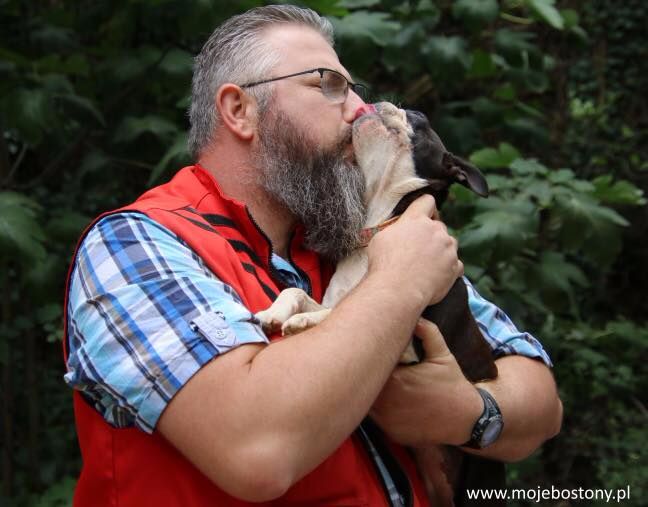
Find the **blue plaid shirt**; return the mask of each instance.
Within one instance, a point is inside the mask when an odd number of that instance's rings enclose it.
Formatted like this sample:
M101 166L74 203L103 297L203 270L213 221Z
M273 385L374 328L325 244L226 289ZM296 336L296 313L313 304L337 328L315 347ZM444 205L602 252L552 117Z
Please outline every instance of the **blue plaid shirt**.
M219 280L181 238L140 212L109 215L98 222L85 237L78 251L71 279L67 312L69 353L65 383L81 391L110 424L117 427L138 427L148 433L152 432L161 414L174 395L200 368L219 354L242 344L268 342L258 323L233 288ZM468 283L470 307L495 356L518 354L540 359L551 366L550 359L538 341L527 333L520 332L501 310L479 296L472 285ZM305 282L290 263L275 254L272 261L288 285L304 288Z

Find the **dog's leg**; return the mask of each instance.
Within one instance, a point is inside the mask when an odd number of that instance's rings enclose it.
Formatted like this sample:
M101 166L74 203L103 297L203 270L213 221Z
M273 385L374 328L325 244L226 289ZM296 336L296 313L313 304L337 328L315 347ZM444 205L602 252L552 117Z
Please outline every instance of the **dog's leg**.
M296 288L289 288L282 291L277 298L269 308L260 312L255 315L260 322L265 333L268 335L278 332L284 323L290 319L293 315L305 312L316 312L324 308L311 298L303 290Z
M284 323L281 329L283 335L290 335L299 333L316 325L323 321L329 314L331 310L324 308L322 310L305 313L300 313L292 316L286 321Z
M460 450L447 446L434 445L426 447L414 449L417 466L424 483L430 504L436 507L454 507L454 491L458 481L458 474L461 467L462 457Z

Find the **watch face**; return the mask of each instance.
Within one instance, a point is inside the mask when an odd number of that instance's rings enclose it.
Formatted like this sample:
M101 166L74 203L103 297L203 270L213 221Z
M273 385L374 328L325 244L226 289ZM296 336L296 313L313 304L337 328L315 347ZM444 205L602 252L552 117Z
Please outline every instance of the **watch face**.
M497 417L490 420L487 425L483 433L480 443L482 447L486 447L496 441L502 431L503 425L501 418Z

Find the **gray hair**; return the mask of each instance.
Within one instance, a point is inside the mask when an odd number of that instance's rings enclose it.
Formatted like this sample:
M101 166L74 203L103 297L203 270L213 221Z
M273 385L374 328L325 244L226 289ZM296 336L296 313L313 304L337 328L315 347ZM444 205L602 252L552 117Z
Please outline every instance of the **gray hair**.
M252 9L242 14L231 17L215 29L194 61L194 68L189 116L191 126L188 141L188 148L195 160L214 138L215 131L221 121L214 103L215 92L226 82L238 84L269 78L269 73L279 60L279 54L262 38L262 33L271 26L281 24L295 24L310 27L321 34L328 43L333 46L333 28L329 20L320 16L314 10L288 5L271 5ZM272 94L272 86L250 87L247 92L256 99L262 112L265 109Z

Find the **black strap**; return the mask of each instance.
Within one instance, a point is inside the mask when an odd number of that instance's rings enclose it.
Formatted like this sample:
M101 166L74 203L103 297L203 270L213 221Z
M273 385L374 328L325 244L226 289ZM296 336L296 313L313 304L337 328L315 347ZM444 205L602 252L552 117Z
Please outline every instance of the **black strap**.
M412 487L407 475L398 461L386 445L385 438L378 426L367 416L361 424L357 432L371 458L382 484L385 495L390 507L413 507L413 496Z

